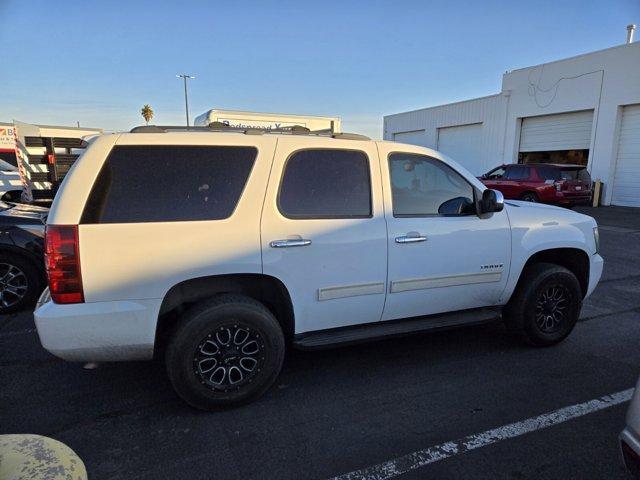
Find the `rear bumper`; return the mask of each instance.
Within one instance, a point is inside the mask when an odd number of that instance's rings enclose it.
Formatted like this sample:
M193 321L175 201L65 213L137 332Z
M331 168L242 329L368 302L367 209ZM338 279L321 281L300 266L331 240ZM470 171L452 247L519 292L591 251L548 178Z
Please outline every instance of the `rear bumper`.
M61 305L48 301L39 305L34 314L35 322L40 340L44 348L56 356L69 361L114 361L151 359L153 355L157 321L161 300L143 300L85 303L79 304Z
M590 190L588 193L582 194L569 194L560 192L556 192L556 194L553 201L560 205L587 205L591 203L592 196Z
M590 260L589 281L587 293L585 298L589 296L593 292L597 285L602 275L604 260L599 254L595 254L591 256Z

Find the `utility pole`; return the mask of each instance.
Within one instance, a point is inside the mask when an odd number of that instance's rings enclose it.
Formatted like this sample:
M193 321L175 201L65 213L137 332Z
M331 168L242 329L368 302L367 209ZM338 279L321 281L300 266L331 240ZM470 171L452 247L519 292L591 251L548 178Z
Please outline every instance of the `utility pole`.
M186 120L186 124L188 128L189 126L189 119L188 98L187 83L187 79L194 79L195 77L196 76L191 76L187 74L180 74L175 76L178 78L182 78L184 82L184 92L185 100Z

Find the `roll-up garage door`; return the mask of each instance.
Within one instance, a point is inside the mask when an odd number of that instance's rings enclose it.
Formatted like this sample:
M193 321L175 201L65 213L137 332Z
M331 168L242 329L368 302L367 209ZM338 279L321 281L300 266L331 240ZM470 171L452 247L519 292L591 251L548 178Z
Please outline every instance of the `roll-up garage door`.
M426 142L425 129L412 131L404 132L397 132L393 134L393 140L397 142L415 145L422 146L426 146Z
M449 156L462 165L475 175L483 174L485 170L481 153L483 123L438 128L438 137L437 150Z
M541 116L523 118L522 122L519 152L534 152L568 150L582 150L590 148L593 117L593 110Z
M640 105L629 106L624 107L623 111L617 150L617 156L614 177L612 198L611 203L615 205L640 207Z

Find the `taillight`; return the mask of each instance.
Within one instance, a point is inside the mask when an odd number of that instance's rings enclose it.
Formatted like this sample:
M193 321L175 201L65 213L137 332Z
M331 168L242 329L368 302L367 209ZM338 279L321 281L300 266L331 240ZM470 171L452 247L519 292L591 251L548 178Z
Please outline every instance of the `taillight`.
M78 234L77 225L47 225L45 236L45 263L51 297L54 302L59 304L82 303L84 302L80 265Z

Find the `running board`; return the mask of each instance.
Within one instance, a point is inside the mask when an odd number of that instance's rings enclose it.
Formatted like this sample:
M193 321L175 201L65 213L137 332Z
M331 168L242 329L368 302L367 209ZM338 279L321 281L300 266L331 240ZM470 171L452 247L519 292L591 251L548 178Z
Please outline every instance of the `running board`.
M381 322L377 322L304 333L295 335L293 343L295 347L302 349L318 349L348 344L352 344L398 336L407 335L416 332L429 331L490 322L500 318L502 307L487 307L446 313L427 316Z

